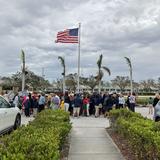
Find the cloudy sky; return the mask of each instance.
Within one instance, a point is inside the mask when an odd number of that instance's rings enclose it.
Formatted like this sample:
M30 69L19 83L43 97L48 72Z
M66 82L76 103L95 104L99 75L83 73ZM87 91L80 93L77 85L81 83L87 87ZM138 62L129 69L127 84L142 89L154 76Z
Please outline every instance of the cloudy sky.
M114 78L118 75L124 76L128 76L128 67L125 61L124 56L131 58L133 66L133 72L134 80L137 81L150 78L156 78L160 76L159 70L160 60L160 0L86 0L0 0L0 76L6 76L11 75L20 69L21 64L20 59L20 52L22 48L26 54L26 64L29 69L40 75L42 74L42 68L44 68L45 77L51 81L61 77L62 68L57 58L59 55L65 57L67 69L67 73L73 73L77 72L77 56L78 58L77 44L55 44L56 34L59 31L69 28L79 27L77 26L80 21L82 25L81 32L81 75L88 76L97 72L97 67L96 62L100 54L103 54L103 65L107 66L111 71L112 75L109 77L104 75L104 80L109 80Z

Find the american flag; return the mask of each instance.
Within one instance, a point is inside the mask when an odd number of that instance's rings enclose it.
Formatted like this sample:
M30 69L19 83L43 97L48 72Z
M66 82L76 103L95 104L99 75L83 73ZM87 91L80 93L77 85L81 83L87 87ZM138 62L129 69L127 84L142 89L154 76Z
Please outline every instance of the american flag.
M54 42L59 43L78 43L78 28L73 28L75 29L67 29L63 31L58 32L57 35L57 40Z

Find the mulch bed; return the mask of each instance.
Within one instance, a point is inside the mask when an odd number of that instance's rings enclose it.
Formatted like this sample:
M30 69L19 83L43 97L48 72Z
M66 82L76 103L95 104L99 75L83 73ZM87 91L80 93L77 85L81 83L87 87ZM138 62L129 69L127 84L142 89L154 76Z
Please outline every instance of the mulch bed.
M122 137L117 133L112 130L111 128L108 128L106 129L108 133L111 137L112 139L118 147L120 150L122 154L126 160L137 160L136 156L133 150L126 139Z
M70 145L70 136L68 136L65 141L62 147L60 154L60 160L68 160L68 157Z

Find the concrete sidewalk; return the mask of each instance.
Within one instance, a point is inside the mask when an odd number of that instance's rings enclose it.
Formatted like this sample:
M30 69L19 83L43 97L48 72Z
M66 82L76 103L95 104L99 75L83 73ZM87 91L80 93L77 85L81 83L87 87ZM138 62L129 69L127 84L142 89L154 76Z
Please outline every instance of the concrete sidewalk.
M73 123L73 126L71 134L71 141L69 155L69 160L124 160L124 159L119 150L105 130L105 128L109 126L109 121L105 118L84 117L83 117L79 117L81 118L71 118L71 122Z

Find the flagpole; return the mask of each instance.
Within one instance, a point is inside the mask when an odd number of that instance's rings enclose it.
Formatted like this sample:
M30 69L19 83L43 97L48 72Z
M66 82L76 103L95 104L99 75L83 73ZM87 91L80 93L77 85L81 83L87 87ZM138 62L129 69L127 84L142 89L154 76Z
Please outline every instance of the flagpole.
M79 23L78 36L78 78L77 76L78 89L77 88L79 94L80 91L80 79L79 81L80 75L80 33L81 27L81 23Z
M63 96L65 96L65 77L66 73L64 72L66 72L66 68L64 68L63 77ZM65 62L65 57L63 57L64 59L64 64Z

